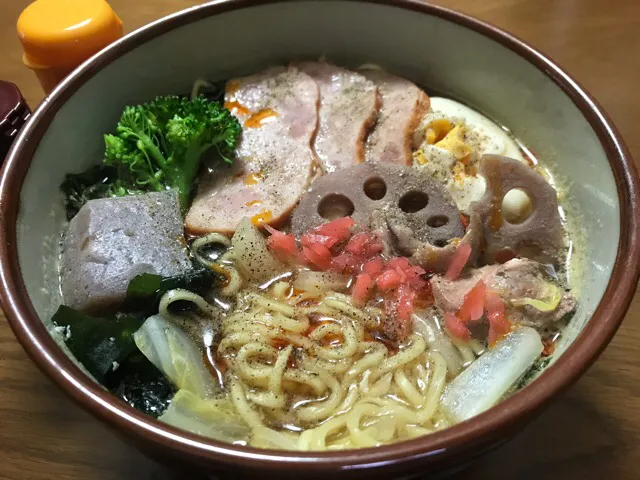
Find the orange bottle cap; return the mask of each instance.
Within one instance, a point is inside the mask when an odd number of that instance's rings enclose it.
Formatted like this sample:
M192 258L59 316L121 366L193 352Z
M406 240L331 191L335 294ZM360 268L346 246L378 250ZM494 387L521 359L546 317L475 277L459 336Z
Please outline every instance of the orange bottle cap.
M36 0L23 11L18 20L17 31L24 50L23 62L30 68L67 67L74 68L92 55L119 38L123 35L122 22L110 6L105 0Z

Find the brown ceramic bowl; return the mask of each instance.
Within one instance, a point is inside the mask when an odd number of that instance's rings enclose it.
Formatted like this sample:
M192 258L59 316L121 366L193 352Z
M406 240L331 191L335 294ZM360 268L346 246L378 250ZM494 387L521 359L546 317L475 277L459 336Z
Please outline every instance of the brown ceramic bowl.
M142 28L102 51L73 72L40 106L21 133L4 165L0 186L0 257L3 306L16 336L36 364L71 398L144 452L160 460L218 473L313 477L388 477L440 471L458 467L510 438L580 376L608 344L622 320L636 288L639 270L639 203L638 178L631 157L606 113L573 79L543 54L499 29L460 14L412 0L286 2L249 0L222 1L187 9ZM126 406L91 380L66 353L48 319L60 301L56 275L58 239L64 224L59 186L65 172L81 171L100 158L102 134L111 130L124 104L148 100L157 94L187 92L195 78L222 79L251 72L271 64L322 55L348 67L375 62L428 88L458 98L507 126L568 184L562 195L573 219L584 228L585 238L574 245L573 253L585 258L574 280L581 307L564 334L553 362L539 378L494 409L439 433L385 447L342 452L296 453L237 447L189 434L158 422Z

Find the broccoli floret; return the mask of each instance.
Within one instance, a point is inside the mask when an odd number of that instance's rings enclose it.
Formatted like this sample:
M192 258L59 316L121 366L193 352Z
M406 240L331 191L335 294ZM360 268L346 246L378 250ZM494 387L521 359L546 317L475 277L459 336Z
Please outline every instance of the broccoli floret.
M212 102L202 96L191 99L175 96L165 96L143 105L125 107L115 133L105 135L105 165L116 167L118 174L108 193L113 196L124 195L141 191L160 191L177 187L183 208L188 206L192 185L199 168L201 158L206 151L213 147L225 162L230 164L241 132L241 126L235 117L218 102Z

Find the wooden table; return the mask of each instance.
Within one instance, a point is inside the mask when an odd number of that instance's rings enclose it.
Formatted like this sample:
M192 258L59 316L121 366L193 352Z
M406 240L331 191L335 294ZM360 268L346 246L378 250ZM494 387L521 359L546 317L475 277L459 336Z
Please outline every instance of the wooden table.
M640 479L640 333L640 295L636 297L625 323L603 356L576 385L515 440L483 459L456 478L529 479ZM48 381L29 360L17 342L3 317L0 321L0 479L59 479L132 479L136 480L182 478L147 459L117 438L89 415L79 410ZM442 0L437 3L468 13L511 31L553 57L595 95L616 122L636 158L640 159L640 0ZM13 28L20 11L30 3L26 0L3 0L0 4L0 78L18 83L30 105L36 105L43 97L34 75L22 65L20 47ZM199 3L193 0L111 0L112 4L129 30L174 11Z

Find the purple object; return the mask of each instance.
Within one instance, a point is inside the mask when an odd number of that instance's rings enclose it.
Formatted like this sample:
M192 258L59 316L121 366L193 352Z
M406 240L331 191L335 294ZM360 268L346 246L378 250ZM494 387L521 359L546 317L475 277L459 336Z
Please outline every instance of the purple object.
M31 112L16 84L0 80L0 163L3 161L19 131L29 117Z

